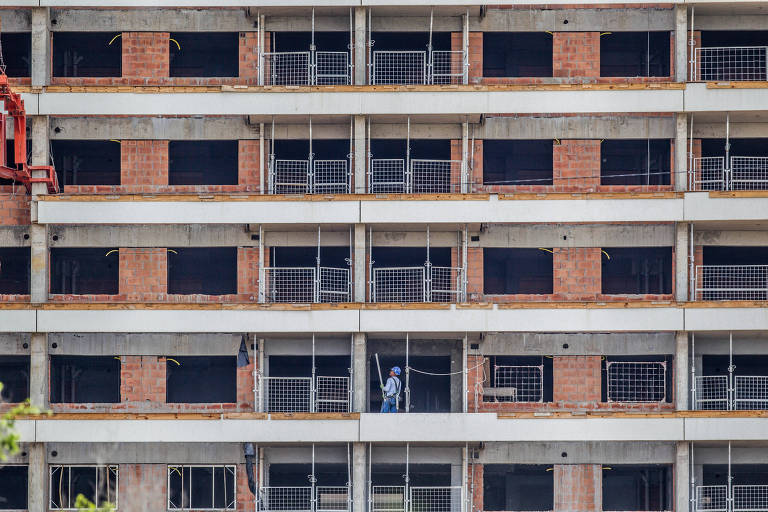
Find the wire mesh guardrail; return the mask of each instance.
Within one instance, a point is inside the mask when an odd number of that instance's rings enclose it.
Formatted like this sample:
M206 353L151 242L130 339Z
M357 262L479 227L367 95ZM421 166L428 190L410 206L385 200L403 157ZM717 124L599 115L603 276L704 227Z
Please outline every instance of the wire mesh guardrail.
M459 486L449 486L447 487L410 487L409 512L461 512L462 508L462 488Z
M736 375L734 378L734 403L733 408L737 410L763 410L768 409L768 376L744 376Z
M461 181L461 160L412 159L410 162L410 180L408 193L441 193L460 192L459 188Z
M458 51L431 51L430 83L439 85L448 84L462 84L466 66L464 52L460 50Z
M766 69L768 46L753 46L751 47L711 47L695 49L694 81L767 81Z
M258 376L258 385L264 400L260 408L262 412L275 412L279 413L298 412L311 412L312 388L312 377L272 377Z
M726 512L727 508L728 489L726 485L711 485L707 486L697 486L695 490L695 502L697 511L705 512Z
M663 402L666 397L666 362L642 362L608 361L606 365L607 377L607 396L608 402L636 403L641 402Z
M340 377L318 376L316 378L315 405L314 412L349 412L350 406L350 396L349 377Z
M407 189L407 179L405 171L405 159L370 159L369 168L368 192L373 194L390 193L406 193Z
M728 383L728 376L724 375L719 375L715 376L696 376L695 381L695 389L694 393L696 410L729 410L731 405L729 400Z
M373 58L371 80L371 85L391 85L400 84L407 85L411 84L416 85L427 83L427 51L373 51Z
M319 267L320 277L319 286L315 302L326 303L349 302L351 295L350 269L345 268Z
M694 393L696 410L768 410L768 376L749 376L737 375L733 376L733 389L729 389L729 375L718 375L716 376L697 376L695 382L696 386Z
M768 485L732 485L732 492L733 512L761 512L768 511Z
M315 303L348 302L350 298L351 288L349 268L315 267L264 267L264 287L263 302L280 303ZM320 280L316 279L319 272Z
M371 507L371 512L405 512L405 501L406 490L405 486L372 486L370 500Z
M316 51L314 53L315 71L313 85L348 85L350 82L349 52Z
M350 193L351 189L350 179L349 164L348 160L314 160L312 178L309 193L322 194L341 194Z
M346 512L349 508L349 489L345 486L318 486L315 490L316 497L315 499L317 511L330 512Z
M422 267L396 267L374 268L372 276L371 289L371 302L463 302L465 298L464 268L458 267Z
M441 267L431 266L431 278L428 288L428 296L427 298L429 302L443 302L454 303L465 302L464 269L460 267Z
M693 159L693 168L689 177L689 188L694 191L725 190L726 186L725 167L725 161L724 157L702 157Z
M499 365L494 367L494 388L484 388L483 393L484 397L488 396L490 400L500 402L543 402L543 366L513 366Z
M768 300L768 265L697 265L695 269L695 300Z
M312 186L310 173L309 160L289 160L281 159L279 160L271 160L269 172L269 192L272 194L306 194L311 193Z
M768 157L732 156L730 162L729 190L764 190L768 189Z
M280 86L285 85L311 85L312 80L311 75L311 54L308 50L304 52L267 52L262 54L262 58L264 85Z
M261 487L259 491L258 510L261 511L312 512L312 487L269 487Z

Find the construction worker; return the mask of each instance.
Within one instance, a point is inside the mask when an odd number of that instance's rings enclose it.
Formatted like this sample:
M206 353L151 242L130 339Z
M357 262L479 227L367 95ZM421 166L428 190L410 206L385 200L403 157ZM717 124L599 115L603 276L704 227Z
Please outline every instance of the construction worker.
M401 389L401 380L397 377L401 374L401 370L397 365L390 370L386 385L382 386L381 387L383 395L383 401L381 409L381 413L397 413L399 402L399 396Z

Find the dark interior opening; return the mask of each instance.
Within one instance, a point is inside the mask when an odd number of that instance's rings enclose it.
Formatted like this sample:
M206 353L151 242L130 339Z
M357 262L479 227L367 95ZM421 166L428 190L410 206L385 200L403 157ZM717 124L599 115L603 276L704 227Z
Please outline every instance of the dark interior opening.
M312 373L312 356L269 356L269 377L309 377ZM347 356L315 356L315 372L317 376L345 377L349 376L350 359Z
M169 185L238 185L238 140L176 140L169 142Z
M50 360L51 374L50 397L51 403L120 403L120 372L121 362L119 358L112 356L51 356Z
M51 148L55 168L60 186L71 185L119 185L121 181L121 144L116 141L70 140L62 140L56 139L51 141Z
M483 183L487 185L503 184L516 185L551 185L553 181L553 149L551 140L484 140L483 145Z
M311 32L305 32L271 32L271 39L273 51L278 52L305 52L309 51L312 40L312 36ZM317 51L325 51L344 52L349 51L350 38L348 32L328 32L316 31L314 35L315 46Z
M601 277L603 294L672 294L672 247L664 247L610 248L605 247L601 255Z
M81 494L95 504L102 506L107 500L113 500L117 493L117 466L51 466L51 489L55 490L50 497L50 509L67 509L75 504L77 496Z
M646 367L631 365L624 365L613 370L612 377L618 379L618 389L612 398L614 402L663 402L672 403L674 395L674 357L670 355L629 355L625 356L605 356L601 363L601 402L608 402L608 363L614 362L621 363L666 363L666 369L662 380L659 375L662 367L655 365ZM629 382L635 382L641 385L634 386L622 384Z
M422 463L415 463L411 460L409 466L408 474L411 486L451 486L451 464ZM400 486L404 485L404 476L406 472L405 463L401 464L373 464L371 470L371 479L372 485L393 486ZM393 447L392 450L396 452L401 449L404 462L405 458L405 447Z
M373 32L371 38L373 41L372 51L426 51L429 43L429 32ZM433 32L432 37L432 49L436 51L446 51L451 50L451 32Z
M169 467L168 484L169 501L175 505L174 509L197 509L201 510L220 509L234 509L231 505L235 500L235 472L233 467L225 466L179 466Z
M12 168L16 168L17 161L15 157L14 144L14 139L7 139L5 149L6 160L5 165ZM27 139L27 162L31 162L31 154L32 150L31 143L31 139ZM5 179L0 179L0 186L9 186L14 184L13 180Z
M600 35L600 77L670 77L670 32L614 32Z
M312 141L312 150L314 160L346 160L350 152L349 140L345 139L320 139ZM283 139L274 141L274 149L275 159L294 160L308 160L310 151L308 139L301 140L297 139Z
M753 354L753 355L733 355L734 375L751 376L768 376L768 355ZM703 355L702 360L703 376L721 375L728 375L729 359L729 355Z
M553 294L553 256L551 249L525 248L483 248L483 265L484 293L489 295L504 294Z
M602 475L603 481L603 511L662 511L671 510L672 482L672 468L668 465L612 465L603 467Z
M373 259L373 268L398 267L414 267L423 266L427 259L427 251L426 247L373 247L371 258ZM429 258L432 266L443 267L451 267L451 249L446 247L431 247L429 250Z
M0 468L0 510L23 510L27 509L28 487L28 466L24 465L2 465Z
M410 159L434 159L449 160L451 157L450 140L436 139L410 139ZM406 139L372 139L370 143L372 158L377 159L406 159L408 143Z
M4 32L0 34L0 43L2 47L3 58L6 68L5 72L8 77L17 78L31 76L30 68L31 58L31 33L27 32L17 33Z
M270 266L275 267L316 267L317 247L272 247L270 250ZM320 263L322 267L344 268L348 268L349 265L346 259L350 258L350 252L348 247L338 247L322 246L320 252Z
M501 464L483 464L483 473L484 511L547 511L553 509L554 495L554 473L551 465Z
M509 377L505 376L504 372L496 372L496 366L542 366L542 377L541 388L528 388L532 393L525 392L530 399L530 394L539 394L543 402L553 402L553 370L552 366L553 358L544 356L489 356L489 373L487 377L487 383L490 388L509 386ZM487 402L504 401L499 398L488 394L483 396L483 401ZM497 375L502 376L497 381ZM533 374L525 374L530 376Z
M743 30L721 31L705 30L701 32L701 43L702 47L734 47L757 46L765 46L768 42L768 30L759 31L753 30Z
M236 377L236 356L186 356L184 357L168 357L166 361L166 386L166 402L171 403L233 403L237 401L236 394L237 390Z
M50 252L51 272L50 290L52 294L102 294L113 295L119 293L119 254L117 248L51 248Z
M729 138L731 156L760 156L764 157L768 156L768 139L762 138ZM701 139L701 157L724 157L726 140L722 139Z
M766 80L765 64L766 64L765 52L759 48L754 50L731 50L702 52L699 65L699 79L706 81L713 81ZM758 31L709 31L701 31L701 48L756 47L765 46L768 41L768 30Z
M768 485L768 464L732 464L731 467L732 485ZM704 464L702 467L703 472L702 485L727 485L728 468L727 464ZM724 458L728 455L724 453Z
M546 32L483 32L483 77L553 77L553 38L551 34Z
M309 477L312 473L312 467L311 463L280 463L276 464L269 464L269 486L276 487L302 487L310 485ZM320 463L316 462L314 474L317 480L316 485L321 486L346 486L348 482L348 469L346 464L338 463Z
M606 185L669 185L671 170L671 144L669 139L645 139L643 140L604 140L601 145L601 184Z
M26 295L30 293L30 263L31 255L29 247L14 247L12 248L0 248L0 294L19 294Z
M185 294L224 295L237 293L237 247L202 247L200 248L173 248L168 250L168 294Z
M29 388L30 360L29 356L20 355L16 356L7 355L9 356L0 356L0 381L4 385L0 396L0 401L8 403L19 403L29 398ZM0 501L0 509L2 504ZM2 493L0 490L0 497Z
M120 33L110 32L53 32L53 76L58 77L120 77L122 73L122 38Z
M417 413L428 413L451 412L451 399L450 376L446 375L433 376L413 371L410 374L410 411ZM450 365L450 356L416 356L410 355L409 360L410 366L423 372L448 374L451 370ZM386 384L390 368L398 365L402 371L400 377L402 388L400 395L399 410L405 412L405 389L406 385L404 345L402 354L392 355L379 354L383 382ZM382 397L375 357L371 355L369 369L371 378L369 391L370 401L370 411L377 412L381 410Z
M703 246L703 265L764 265L768 264L768 247L728 246Z
M169 69L170 77L239 77L239 32L175 32L170 34L170 38L178 42L178 46L170 40Z

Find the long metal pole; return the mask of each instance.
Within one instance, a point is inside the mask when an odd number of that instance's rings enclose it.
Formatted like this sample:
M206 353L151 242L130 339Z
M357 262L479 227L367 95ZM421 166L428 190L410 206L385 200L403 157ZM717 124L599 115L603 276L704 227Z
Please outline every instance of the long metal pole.
M689 472L690 489L689 502L689 510L695 510L696 508L695 503L696 499L695 486L696 481L695 476L694 451L694 443L689 441L689 457L690 461Z
M406 360L405 369L406 375L405 398L405 412L408 413L410 408L410 388L409 384L410 380L409 351L409 333L406 333Z
M368 263L369 271L368 281L369 287L369 300L374 303L376 298L374 291L374 274L373 267L374 261L372 251L373 245L372 226L369 226L369 253L368 251L369 265Z
M258 302L262 303L266 302L265 277L264 243L264 237L263 226L259 224L259 244L258 248L259 254L259 272L258 295Z
M350 450L350 444L348 441L347 445L347 471L348 475L347 488L347 510L351 510L352 498L352 491L351 493L353 483L352 480L351 459Z
M373 509L373 503L374 497L373 493L372 472L372 443L368 443L368 492L369 510Z
M404 476L405 484L405 495L404 499L405 503L405 511L408 512L410 511L410 488L409 465L410 454L409 452L410 448L410 444L406 442L406 471Z
M429 38L427 50L427 72L426 83L431 84L433 81L433 62L432 49L433 27L433 23L434 7L430 11Z
M695 347L695 332L691 332L691 359L690 363L691 367L691 399L692 401L691 406L692 410L696 410L697 406L696 399L696 395L697 391L696 386L696 370Z
M725 159L724 163L726 178L726 184L725 182L726 191L732 189L732 183L730 159L730 114L726 112L726 132L725 155Z
M311 486L311 510L314 512L316 509L316 487L315 464L315 445L316 444L312 443L312 460L310 480Z
M346 193L352 193L352 180L351 178L354 173L354 167L353 169L355 151L354 146L354 116L350 116L350 134L349 143L348 166L348 170L346 178Z
M410 161L410 115L407 118L407 128L406 151L406 166L404 171L406 176L405 191L407 193L413 193L413 177L411 172Z
M321 274L320 276L321 268L321 227L322 226L318 225L317 232L317 242L316 259L314 287L314 302L319 304L320 300Z
M265 142L264 133L265 125L263 122L259 124L259 171L260 175L259 188L259 193L263 195L265 191L265 156L264 152L265 148Z
M732 460L731 445L731 441L728 441L728 460L727 483L727 511L732 512L733 510L733 499L732 476Z
M461 300L466 303L467 299L467 286L468 278L467 274L468 270L468 243L469 239L468 234L468 226L466 223L463 230L462 251L462 264L461 295Z
M694 227L693 223L689 223L690 244L689 267L689 300L694 301L697 299L695 285L696 287L696 279L695 256L694 233Z
M310 412L316 412L316 379L315 356L315 334L313 331L312 336L312 350L311 373L311 381ZM313 448L314 451L314 445Z
M690 66L689 79L693 82L695 79L695 66L696 58L695 54L696 50L695 46L694 25L695 6L691 6L691 18L689 46L689 62Z
M466 332L462 340L462 410L463 414L468 412L468 399L467 395L468 391L468 364L467 360L468 356L468 337Z
M307 177L308 187L308 192L313 194L314 190L314 164L313 141L313 136L312 117L310 114L309 119L309 143L308 166L308 170L309 176Z
M431 280L432 274L431 269L432 269L430 257L430 227L428 224L426 227L426 251L425 274L425 280L423 293L424 297L423 298L424 302L431 302Z
M689 138L688 142L689 146L689 151L688 149L689 156L688 160L689 162L688 167L689 185L688 190L691 191L695 190L695 174L694 165L693 142L693 116L691 113L688 120L689 122Z
M258 394L258 398L257 403L259 408L259 412L266 412L266 409L264 401L264 385L262 377L264 373L265 347L266 339L260 339L258 349L258 367L255 371L255 374L258 378L256 389Z
M468 467L468 443L465 444L462 451L462 467L461 502L461 506L460 510L465 512L468 499L467 493Z
M733 336L732 331L729 331L729 357L728 374L729 378L728 385L728 410L732 410L735 409L735 398L734 377L733 373L736 367L733 364Z

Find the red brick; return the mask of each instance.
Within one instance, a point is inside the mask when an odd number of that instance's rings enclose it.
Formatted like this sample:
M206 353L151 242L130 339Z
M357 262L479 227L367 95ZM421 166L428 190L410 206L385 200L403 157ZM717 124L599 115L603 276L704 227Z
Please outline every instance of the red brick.
M123 78L130 78L132 83L138 85L152 84L157 83L157 79L167 79L169 75L169 40L170 34L166 32L123 32L122 37L122 72Z
M563 465L557 463L554 467L554 512L598 512L602 510L602 466L597 464Z

